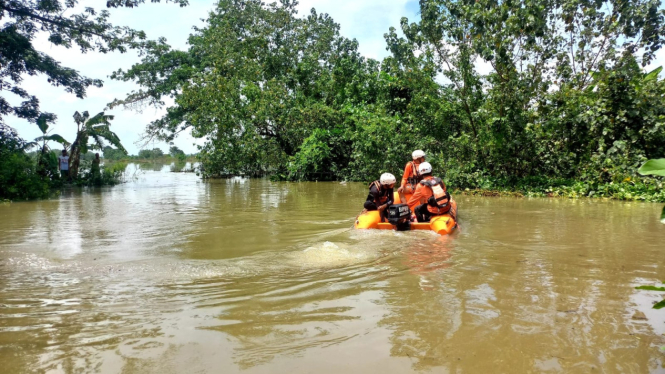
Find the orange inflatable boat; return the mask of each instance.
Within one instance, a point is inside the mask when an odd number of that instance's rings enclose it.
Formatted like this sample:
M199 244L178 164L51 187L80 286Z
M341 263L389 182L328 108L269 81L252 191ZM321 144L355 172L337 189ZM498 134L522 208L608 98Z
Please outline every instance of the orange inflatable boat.
M451 199L451 208L450 213L432 217L430 222L408 222L407 215L410 219L411 212L406 204L401 204L400 198L397 192L395 192L394 199L394 204L391 208L395 209L393 216L400 218L382 221L381 216L379 211L365 211L357 217L354 226L357 229L380 229L405 231L410 230L431 230L440 235L446 235L451 233L457 228L457 223L455 218L457 214L457 205L455 201ZM407 201L409 196L406 196Z

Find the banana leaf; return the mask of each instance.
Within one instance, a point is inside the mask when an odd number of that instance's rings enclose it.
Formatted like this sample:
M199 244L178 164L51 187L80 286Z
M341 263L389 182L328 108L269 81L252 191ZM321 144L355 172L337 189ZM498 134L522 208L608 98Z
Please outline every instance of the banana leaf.
M649 160L639 168L638 172L639 174L644 175L652 175L665 176L665 157L660 159L655 159Z

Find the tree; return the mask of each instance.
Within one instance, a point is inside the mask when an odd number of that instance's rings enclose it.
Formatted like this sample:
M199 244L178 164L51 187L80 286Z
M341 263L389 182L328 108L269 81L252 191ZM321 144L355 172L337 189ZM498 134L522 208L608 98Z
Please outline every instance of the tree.
M393 36L388 39L394 57L401 62L404 70L411 68L408 62L414 52L432 59L447 80L465 116L461 136L453 144L470 144L465 139L468 133L474 146L465 148L475 154L473 164L480 166L491 164L494 178L525 178L544 171L549 174L568 177L578 172L574 166L590 161L590 135L575 133L577 126L571 123L577 114L585 113L581 103L592 103L592 85L608 81L613 71L623 70L634 61L643 67L653 60L655 52L661 48L665 37L665 12L655 0L604 1L590 2L583 0L530 0L508 1L484 0L423 0L421 4L421 22L410 24L403 18L402 25L406 41ZM570 162L544 158L555 149L560 149L560 155L570 155ZM475 68L480 61L490 66L490 73L483 77L476 73ZM563 136L542 136L541 130L549 134L564 132ZM568 151L559 148L561 144L572 145Z
M296 17L296 2L288 0L266 5L259 0L221 0L205 26L189 38L189 51L174 51L162 41L151 44L144 60L127 71L117 71L111 78L137 82L142 89L110 104L133 107L145 104L162 106L166 97L173 98L175 103L164 117L148 125L146 135L168 141L190 127L194 136L209 138L201 153L205 172L214 175L229 173L261 174L271 170L283 169L290 157L295 155L306 137L317 127L332 129L339 123L339 112L345 103L356 99L372 86L361 76L368 63L357 51L357 42L339 37L339 26L326 14L317 14L314 10L305 18Z
M169 154L174 158L176 159L178 163L184 163L186 159L186 155L185 152L180 149L176 146L171 146L169 150Z
M19 137L15 130L1 123L0 124L0 199L24 199L43 198L48 196L50 191L50 180L45 179L39 174L34 162L25 152L27 144L23 139Z
M154 148L150 150L146 149L140 150L138 154L138 157L144 159L153 159L160 158L164 156L164 154L162 150L158 148Z
M92 117L85 110L82 114L77 111L73 117L77 127L77 136L71 147L69 165L70 177L74 179L78 177L78 170L80 165L81 153L87 153L89 149L96 149L103 150L105 146L105 140L127 155L127 153L116 134L110 130L111 121L115 117L101 112ZM89 145L89 138L92 138L94 143Z
M57 134L48 134L49 125L45 116L41 116L37 119L36 123L42 133L42 136L36 137L34 141L28 144L28 147L39 145L39 142L42 142L40 149L42 152L46 152L48 149L47 145L48 141L54 141L59 143L66 148L71 144L61 136Z
M55 141L61 144L65 149L71 144L58 134L48 134L49 125L47 122L46 116L42 115L37 119L36 123L43 135L38 137L32 142L27 144L27 148L35 146L39 146L39 141L41 144L37 164L37 171L43 178L54 179L59 177L57 163L57 159L47 145L48 141Z
M402 37L393 28L384 36L391 55L380 62L359 56L357 42L339 36L339 26L326 15L313 11L299 18L292 0L267 5L258 0L221 0L202 28L191 34L187 51L172 50L163 40L145 43L143 60L127 70L117 70L111 78L136 82L141 88L110 104L134 108L149 105L167 108L165 116L147 125L146 137L170 141L185 129L206 140L199 153L204 178L231 174L266 175L295 180L332 179L368 180L383 172L398 172L414 149L424 149L436 169L455 187L533 190L550 194L553 186L575 187L573 195L602 194L634 199L664 199L653 179L643 178L642 193L628 186L643 160L665 156L662 145L665 140L665 83L656 72L641 71L663 44L665 15L655 0L600 1L591 3L585 0L422 0L420 22L401 21ZM486 64L487 74L480 74L479 63Z
M172 155L170 156L175 158L181 155L185 156L185 152L180 149L176 146L171 146L169 149L169 154Z
M122 150L113 148L109 146L105 146L103 149L103 155L104 159L109 160L119 160L126 156L126 155Z
M41 112L38 98L22 87L23 76L44 74L52 85L63 87L66 92L75 94L79 99L84 97L89 86L102 87L102 81L80 75L78 71L64 66L47 54L36 50L33 45L33 41L40 32L46 35L50 43L68 48L76 46L83 52L95 51L105 53L112 51L124 52L129 48L141 48L145 33L125 27L116 27L108 22L109 14L107 10L98 11L90 7L86 7L83 13L65 15L77 6L77 1L63 0L0 0L0 19L3 23L0 27L0 93L0 124L5 116L12 115L34 123L40 118L49 123L56 119L55 115ZM108 8L133 7L145 2L145 0L110 0L105 3ZM17 105L13 105L3 96L7 93L17 96L22 101ZM168 2L174 2L184 6L188 4L187 0L164 0Z

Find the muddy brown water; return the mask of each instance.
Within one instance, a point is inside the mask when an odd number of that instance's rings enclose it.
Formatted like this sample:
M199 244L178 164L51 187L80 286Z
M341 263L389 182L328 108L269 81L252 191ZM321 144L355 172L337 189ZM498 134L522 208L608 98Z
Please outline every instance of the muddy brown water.
M486 198L458 196L461 229L449 238L425 232L358 231L350 229L366 195L366 185L354 183L274 183L267 180L232 179L203 182L192 174L170 173L167 169L142 173L137 180L104 190L66 190L59 199L0 205L0 373L402 373L665 373L665 310L650 309L665 293L636 290L636 285L656 285L665 279L665 225L658 223L660 204L613 202L594 200Z

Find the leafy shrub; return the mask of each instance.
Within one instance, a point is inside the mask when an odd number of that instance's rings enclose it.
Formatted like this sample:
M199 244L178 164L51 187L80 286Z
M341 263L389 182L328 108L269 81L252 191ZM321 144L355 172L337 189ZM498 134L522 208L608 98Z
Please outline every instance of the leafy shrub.
M23 200L39 198L47 198L50 194L50 185L49 181L42 178L37 172L35 163L25 153L19 152L13 152L0 155L0 197L5 199L16 200Z
M50 172L49 165L50 160L46 154L43 164L38 171L36 162L24 150L26 143L15 131L6 125L0 124L0 199L20 200L49 197L50 191L50 179L44 176L45 173Z

